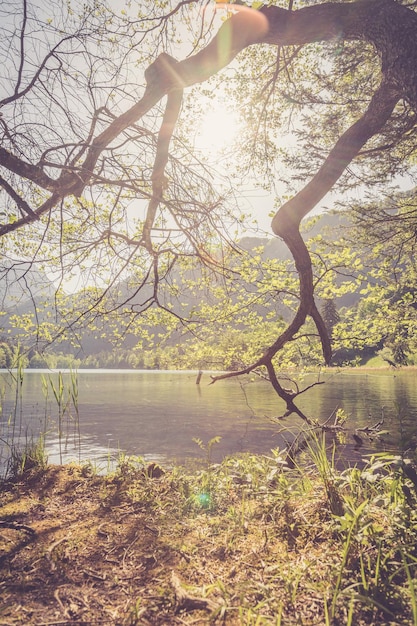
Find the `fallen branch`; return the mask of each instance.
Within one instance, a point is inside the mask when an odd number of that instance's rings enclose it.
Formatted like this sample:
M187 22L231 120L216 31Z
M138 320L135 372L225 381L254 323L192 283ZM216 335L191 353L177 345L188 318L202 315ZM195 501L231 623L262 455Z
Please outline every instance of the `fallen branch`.
M178 612L182 610L188 611L197 610L205 610L213 612L219 608L219 604L208 598L197 597L188 593L184 588L177 574L173 570L171 577L171 582L176 598L176 611Z

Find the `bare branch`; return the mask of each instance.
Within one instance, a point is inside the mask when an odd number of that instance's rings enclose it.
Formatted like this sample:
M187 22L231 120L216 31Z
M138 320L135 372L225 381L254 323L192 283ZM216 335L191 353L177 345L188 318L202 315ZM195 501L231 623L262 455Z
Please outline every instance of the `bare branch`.
M163 196L163 192L166 186L165 169L167 163L171 138L180 112L183 94L183 90L172 90L168 94L165 112L158 136L155 160L152 175L152 197L149 203L145 223L143 229L143 239L148 250L152 251L151 231L155 218L158 206Z
M39 217L27 203L25 200L18 195L10 184L0 175L0 184L17 205L19 209L23 214L24 217L28 215L35 219L39 219Z
M4 148L0 146L0 165L26 179L30 180L45 189L50 190L57 189L58 183L47 175L45 173L40 167L31 164L15 156Z
M15 88L15 96L19 95L18 94L22 78L24 64L25 62L25 46L24 48L25 40L25 34L27 19L27 1L23 0L23 17L21 30L20 35L20 63L18 71L18 77L17 82Z

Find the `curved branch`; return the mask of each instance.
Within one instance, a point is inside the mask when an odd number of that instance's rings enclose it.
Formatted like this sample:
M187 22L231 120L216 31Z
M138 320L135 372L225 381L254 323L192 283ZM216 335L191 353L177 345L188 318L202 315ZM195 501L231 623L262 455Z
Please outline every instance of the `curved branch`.
M267 369L270 381L274 389L281 399L285 400L287 411L283 417L286 417L293 413L297 415L302 419L309 425L315 424L316 422L312 420L301 411L296 405L294 401L295 394L283 388L280 384L276 375L272 362L268 359L265 364Z
M319 171L303 189L279 209L272 221L272 228L275 234L281 236L289 248L295 261L300 280L300 305L296 315L286 330L269 350L275 353L299 330L308 313L313 318L321 340L325 363L329 363L332 355L331 344L325 325L314 301L314 288L312 277L310 256L299 232L299 226L302 219L331 188L363 146L369 139L379 132L389 118L399 98L398 92L389 84L383 82L372 98L368 108L362 117L345 132L337 142Z
M368 140L380 131L391 115L400 97L399 93L391 84L383 82L375 93L364 115L358 120L340 137L317 173L307 185L290 200L280 207L272 221L272 228L275 234L285 238L285 234L297 229L301 221L329 191Z
M314 306L314 292L312 266L310 255L298 229L295 229L290 232L287 232L283 238L291 253L294 259L300 282L300 301L298 309L293 319L285 330L269 348L266 354L267 358L271 359L287 342L291 340L301 327Z
M148 251L152 251L151 231L155 218L157 209L163 196L163 192L166 186L165 170L168 160L170 142L181 108L183 94L183 90L176 89L169 92L165 112L158 136L155 159L152 174L152 196L149 202L145 221L143 229L143 240Z
M206 47L195 55L179 62L165 53L161 54L145 71L145 77L147 85L143 98L126 112L113 121L99 136L94 139L85 161L81 169L78 182L74 181L73 193L81 193L83 188L87 184L102 150L124 130L132 124L136 122L146 113L166 94L173 90L181 90L185 87L199 82L203 82L229 64L241 50L252 44L261 41L262 37L268 30L268 21L262 14L246 7L240 7L240 11L223 24L214 38Z
M246 47L261 40L268 29L268 21L262 14L246 7L239 7L239 12L224 23L208 46L195 55L181 62L177 62L166 54L162 54L145 70L146 90L140 101L110 123L108 127L95 138L87 151L85 160L76 173L72 170L64 170L57 181L49 178L40 168L22 161L4 149L0 147L0 165L38 184L44 188L55 192L44 204L35 211L37 217L52 208L60 201L68 195L80 196L93 175L96 164L102 152L118 135L140 119L165 95L171 91L180 89L205 80L230 63L237 54ZM0 235L13 231L32 221L35 217L27 215L23 218L0 228Z
M294 394L283 388L278 381L272 361L273 357L282 349L287 342L291 341L303 325L308 315L314 320L321 340L323 352L326 364L330 362L332 353L330 339L323 320L314 301L314 288L311 257L298 229L297 227L286 232L283 238L291 252L295 262L300 282L300 301L298 309L293 319L284 331L256 362L244 369L212 377L212 382L249 373L258 367L265 366L268 372L270 382L278 395L286 404L287 411L284 417L294 413L310 424L314 423L295 403L295 398L300 392Z
M323 354L326 365L329 365L331 360L332 354L332 349L331 340L327 329L323 319L319 311L315 302L314 302L310 312L310 314L316 326L321 341L322 349Z
M374 43L382 57L383 65L391 73L392 82L398 89L396 98L409 95L415 71L414 56L416 45L413 36L417 31L417 19L413 12L389 0L364 0L345 4L325 3L291 11L272 6L255 11L246 7L236 6L237 13L224 23L208 46L195 55L176 64L166 55L161 55L145 72L147 86L143 98L127 111L110 123L108 127L93 140L78 171L64 171L57 181L51 179L39 168L24 162L0 148L0 164L47 189L57 192L60 199L71 194L80 195L93 176L94 170L101 153L118 135L148 112L163 96L173 89L180 89L205 80L229 64L241 50L255 43L268 43L276 45L301 45L305 43L337 37L352 39L364 39ZM370 135L360 139L361 120L347 132L345 145L338 142L322 169L309 187L282 209L279 219L274 221L273 231L279 234L288 227L285 222L291 222L290 212L294 210L295 225L329 189L358 151L355 140L360 148ZM400 53L390 50L390 54L383 54L383 43L389 44L390 29L397 18L403 24L407 19L409 24L407 41L400 45ZM405 54L408 61L403 72L401 86L397 78L395 59L404 59ZM338 158L338 150L342 152L339 166L332 171L332 157ZM396 100L391 93L386 112L388 118ZM371 105L376 106L383 90L376 93ZM353 145L346 151L347 139L353 139ZM18 227L32 220L26 219L15 223ZM361 121L366 125L370 110Z

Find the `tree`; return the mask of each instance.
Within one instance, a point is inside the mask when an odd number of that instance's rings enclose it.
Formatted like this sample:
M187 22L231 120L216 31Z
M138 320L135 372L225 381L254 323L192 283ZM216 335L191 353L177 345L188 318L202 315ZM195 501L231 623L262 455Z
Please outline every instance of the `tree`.
M332 337L333 329L338 322L340 321L340 317L337 310L334 300L331 298L326 298L323 304L322 309L322 315L326 328L326 330L330 338Z
M252 129L258 142L245 142L256 167L267 169L276 151L270 137L275 122L281 124L297 110L301 120L296 134L308 149L300 175L317 168L310 181L279 207L272 221L272 231L283 239L292 253L299 278L299 304L291 322L260 356L235 375L265 366L275 391L286 402L287 410L309 420L294 403L299 391L289 391L280 384L273 359L286 344L296 338L309 316L317 329L326 364L333 353L326 326L316 304L311 256L299 232L300 222L339 180L344 189L351 184L349 167L355 159L354 174L368 170L370 161L386 162L384 173L391 176L413 162L417 99L417 18L414 4L392 0L362 0L357 2L313 3L296 10L268 4L255 10L244 5L226 6L227 18L207 45L214 17L190 18L197 2L185 0L166 9L166 2L142 3L139 12L128 4L121 16L102 4L70 6L54 17L23 2L17 28L10 13L3 19L7 42L2 79L9 89L2 101L0 165L6 219L0 229L5 253L16 258L25 250L26 256L57 260L63 274L74 273L75 266L88 275L92 267L114 268L112 282L133 275L135 284L127 295L117 299L106 284L87 297L82 313L72 312L69 323L73 329L81 319L91 321L110 312L131 307L133 319L155 306L172 313L166 293L176 291L170 280L174 266L194 256L221 275L227 275L219 242L226 242L232 218L230 209L200 162L194 158L185 135L174 135L177 122L195 106L184 94L187 89L219 75L243 50L242 65L234 65L237 86L250 75L257 96L250 105L241 89L242 107L257 113ZM175 39L173 20L179 18L193 30L195 50L180 62L170 55ZM126 212L139 201L146 204L143 218L126 223ZM134 87L139 62L144 72L145 88ZM47 44L38 44L35 33L38 27L48 31ZM307 121L302 112L306 104L320 115ZM287 153L284 159L291 166L300 158ZM303 76L309 66L311 82L307 85ZM157 107L166 96L164 112ZM151 122L161 124L156 135ZM23 246L16 233L24 232ZM308 133L314 123L317 132Z
M417 304L415 284L416 280L415 248L416 244L416 199L414 193L402 193L390 198L389 202L377 204L371 203L360 206L352 206L351 219L354 225L350 234L350 244L361 249L366 269L366 280L362 290L362 299L356 308L350 312L351 319L345 321L350 333L357 337L366 337L374 351L383 350L382 355L397 365L413 364L416 351Z

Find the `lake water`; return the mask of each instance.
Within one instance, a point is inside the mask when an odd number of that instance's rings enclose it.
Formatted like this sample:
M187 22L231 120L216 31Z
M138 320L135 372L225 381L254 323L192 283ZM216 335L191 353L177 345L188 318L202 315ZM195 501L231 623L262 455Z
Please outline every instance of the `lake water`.
M221 436L221 442L213 446L213 460L217 461L227 455L238 452L269 453L272 448L283 448L299 429L301 422L293 417L278 421L273 420L284 412L284 405L266 381L247 378L219 381L212 385L209 373L203 374L200 384L196 384L197 372L131 371L121 370L78 370L75 391L79 398L65 407L71 390L71 373L62 373L63 385L61 420L61 438L57 436L59 417L58 404L51 385L58 386L59 374L51 371L25 370L21 390L17 392L12 373L4 371L0 374L0 396L2 408L0 427L1 463L5 462L11 442L23 443L44 433L49 462L90 460L105 470L121 452L166 465L204 457L204 453L192 439L199 438L205 443L217 436ZM372 425L384 417L384 429L389 431L382 442L367 442L359 450L350 435L339 453L346 459L355 462L365 454L381 449L393 450L406 448L411 438L417 436L417 369L385 370L349 370L338 372L327 371L319 377L326 383L315 387L299 397L299 406L310 416L324 421L340 407L349 415L347 426L352 429ZM303 383L308 384L318 379L310 375Z

